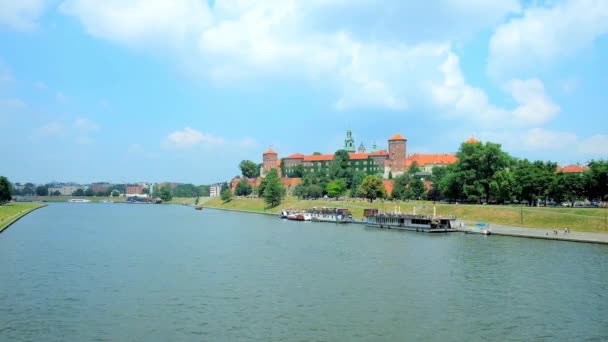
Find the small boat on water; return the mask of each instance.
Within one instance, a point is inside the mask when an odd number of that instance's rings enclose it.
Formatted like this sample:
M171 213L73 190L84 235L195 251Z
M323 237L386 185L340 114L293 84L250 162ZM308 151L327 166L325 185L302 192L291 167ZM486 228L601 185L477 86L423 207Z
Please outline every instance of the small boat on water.
M87 203L91 202L91 200L85 199L69 199L68 202L73 203Z
M195 210L203 210L203 206L195 206Z
M311 216L309 213L305 212L294 212L289 214L285 217L289 220L302 221L309 221L311 220Z

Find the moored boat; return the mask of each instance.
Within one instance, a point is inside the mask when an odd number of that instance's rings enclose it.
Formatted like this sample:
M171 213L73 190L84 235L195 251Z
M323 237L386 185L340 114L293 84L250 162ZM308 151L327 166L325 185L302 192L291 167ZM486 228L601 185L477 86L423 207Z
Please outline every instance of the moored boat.
M326 207L318 208L314 207L313 209L306 212L311 216L311 220L315 222L320 222L343 223L351 223L353 220L352 213L348 209L336 208L330 208Z
M452 216L421 215L413 214L397 214L375 213L367 217L366 222L367 226L382 228L406 230L432 233L445 232L456 232L456 217Z
M88 203L92 201L88 199L87 199L69 199L68 202L73 203Z
M203 206L195 206L195 210L203 210Z

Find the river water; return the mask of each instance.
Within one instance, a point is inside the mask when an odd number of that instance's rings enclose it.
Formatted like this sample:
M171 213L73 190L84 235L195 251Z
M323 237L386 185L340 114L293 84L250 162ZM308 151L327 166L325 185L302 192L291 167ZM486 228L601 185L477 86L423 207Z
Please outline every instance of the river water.
M0 235L0 341L407 341L543 340L583 341L608 340L608 246L530 239L459 234L440 235L382 230L363 226L283 221L271 216L211 210L196 211L185 206L76 203L56 203L27 215Z

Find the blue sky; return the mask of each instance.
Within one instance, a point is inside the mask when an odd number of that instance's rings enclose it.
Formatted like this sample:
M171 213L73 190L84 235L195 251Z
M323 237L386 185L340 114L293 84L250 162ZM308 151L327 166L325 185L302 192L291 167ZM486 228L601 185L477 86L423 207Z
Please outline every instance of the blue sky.
M341 147L346 129L352 129L356 142L370 147L374 140L384 149L388 137L399 132L408 138L408 153L452 153L469 137L500 143L513 156L570 164L608 157L608 4L602 0L520 1L439 0L428 2L353 0L215 0L32 0L20 1L0 0L0 129L2 133L0 173L15 182L79 181L172 181L205 184L229 179L239 173L237 165L243 159L261 160L261 153L271 145L282 157L293 153L332 152Z

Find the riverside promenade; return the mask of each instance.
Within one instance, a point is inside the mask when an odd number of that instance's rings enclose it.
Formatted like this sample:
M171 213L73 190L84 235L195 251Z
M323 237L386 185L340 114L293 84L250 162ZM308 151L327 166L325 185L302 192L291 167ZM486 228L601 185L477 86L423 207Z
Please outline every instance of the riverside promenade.
M490 224L489 228L491 231L492 235L512 236L517 237L533 238L566 241L591 243L608 244L608 233L597 233L589 232L571 231L566 233L563 228L554 230L552 229L532 228L528 228L500 225L494 224ZM466 227L459 228L460 231L474 233L479 233L479 229L475 229L475 231L470 231L471 227L464 226ZM488 229L485 227L481 229Z

